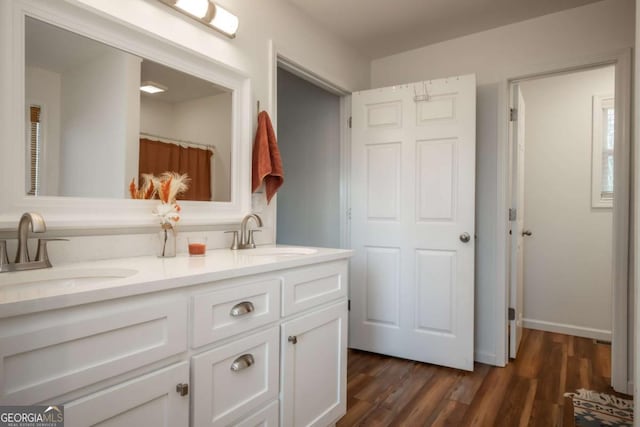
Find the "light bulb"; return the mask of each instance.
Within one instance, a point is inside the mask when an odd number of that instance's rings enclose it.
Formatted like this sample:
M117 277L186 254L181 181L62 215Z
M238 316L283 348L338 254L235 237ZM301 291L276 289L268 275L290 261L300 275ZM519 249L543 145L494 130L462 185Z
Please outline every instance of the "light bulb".
M198 18L204 18L207 14L209 7L209 0L177 0L174 6L185 12Z
M209 24L214 27L220 31L230 36L234 36L237 31L239 23L239 18L227 10L216 4L215 7L215 13L213 18Z

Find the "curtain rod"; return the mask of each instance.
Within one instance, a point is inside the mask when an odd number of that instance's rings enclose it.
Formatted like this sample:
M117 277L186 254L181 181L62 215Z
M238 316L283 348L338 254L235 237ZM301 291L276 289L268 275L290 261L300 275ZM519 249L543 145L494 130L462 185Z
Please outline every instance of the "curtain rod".
M168 141L183 144L194 145L209 148L215 150L215 145L211 144L204 144L186 140L183 140L172 138L167 137L144 132L140 132L140 135L149 137L162 139Z

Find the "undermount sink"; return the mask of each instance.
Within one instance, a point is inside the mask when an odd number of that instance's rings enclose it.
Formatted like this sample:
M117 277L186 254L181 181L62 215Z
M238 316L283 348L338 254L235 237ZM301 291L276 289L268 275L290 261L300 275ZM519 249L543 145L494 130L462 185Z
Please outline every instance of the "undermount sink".
M55 268L9 273L3 273L0 276L0 287L18 285L22 286L33 285L52 285L70 287L90 285L118 279L127 278L139 272L133 269L120 269L116 268L100 269L94 269L90 268L82 269L56 270Z
M316 253L319 251L317 249L301 247L264 247L260 248L245 250L242 251L243 255L258 256L292 256L311 255Z

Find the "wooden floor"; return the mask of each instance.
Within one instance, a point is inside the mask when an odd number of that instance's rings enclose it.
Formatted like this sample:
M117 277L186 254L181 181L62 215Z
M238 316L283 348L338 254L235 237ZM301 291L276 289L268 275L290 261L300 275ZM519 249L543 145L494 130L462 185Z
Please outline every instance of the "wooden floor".
M546 332L525 330L518 358L503 369L476 363L474 372L467 372L353 350L349 350L348 363L347 414L338 422L337 426L523 426L574 426L571 400L562 396L565 392L583 388L615 394L610 387L611 358L609 345L597 343L593 340Z

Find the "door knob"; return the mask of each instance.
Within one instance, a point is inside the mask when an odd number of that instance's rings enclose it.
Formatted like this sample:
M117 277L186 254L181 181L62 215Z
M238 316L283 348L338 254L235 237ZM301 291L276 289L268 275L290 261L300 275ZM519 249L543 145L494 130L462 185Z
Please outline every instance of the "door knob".
M288 342L292 343L293 344L297 344L297 340L298 341L296 336L289 336L288 338Z
M526 230L522 231L522 236L532 236L532 232L529 230Z
M188 384L182 383L178 384L177 383L176 389L177 393L181 396L185 396L188 395Z
M470 241L471 237L469 233L465 232L459 236L460 241L464 243L468 243Z

